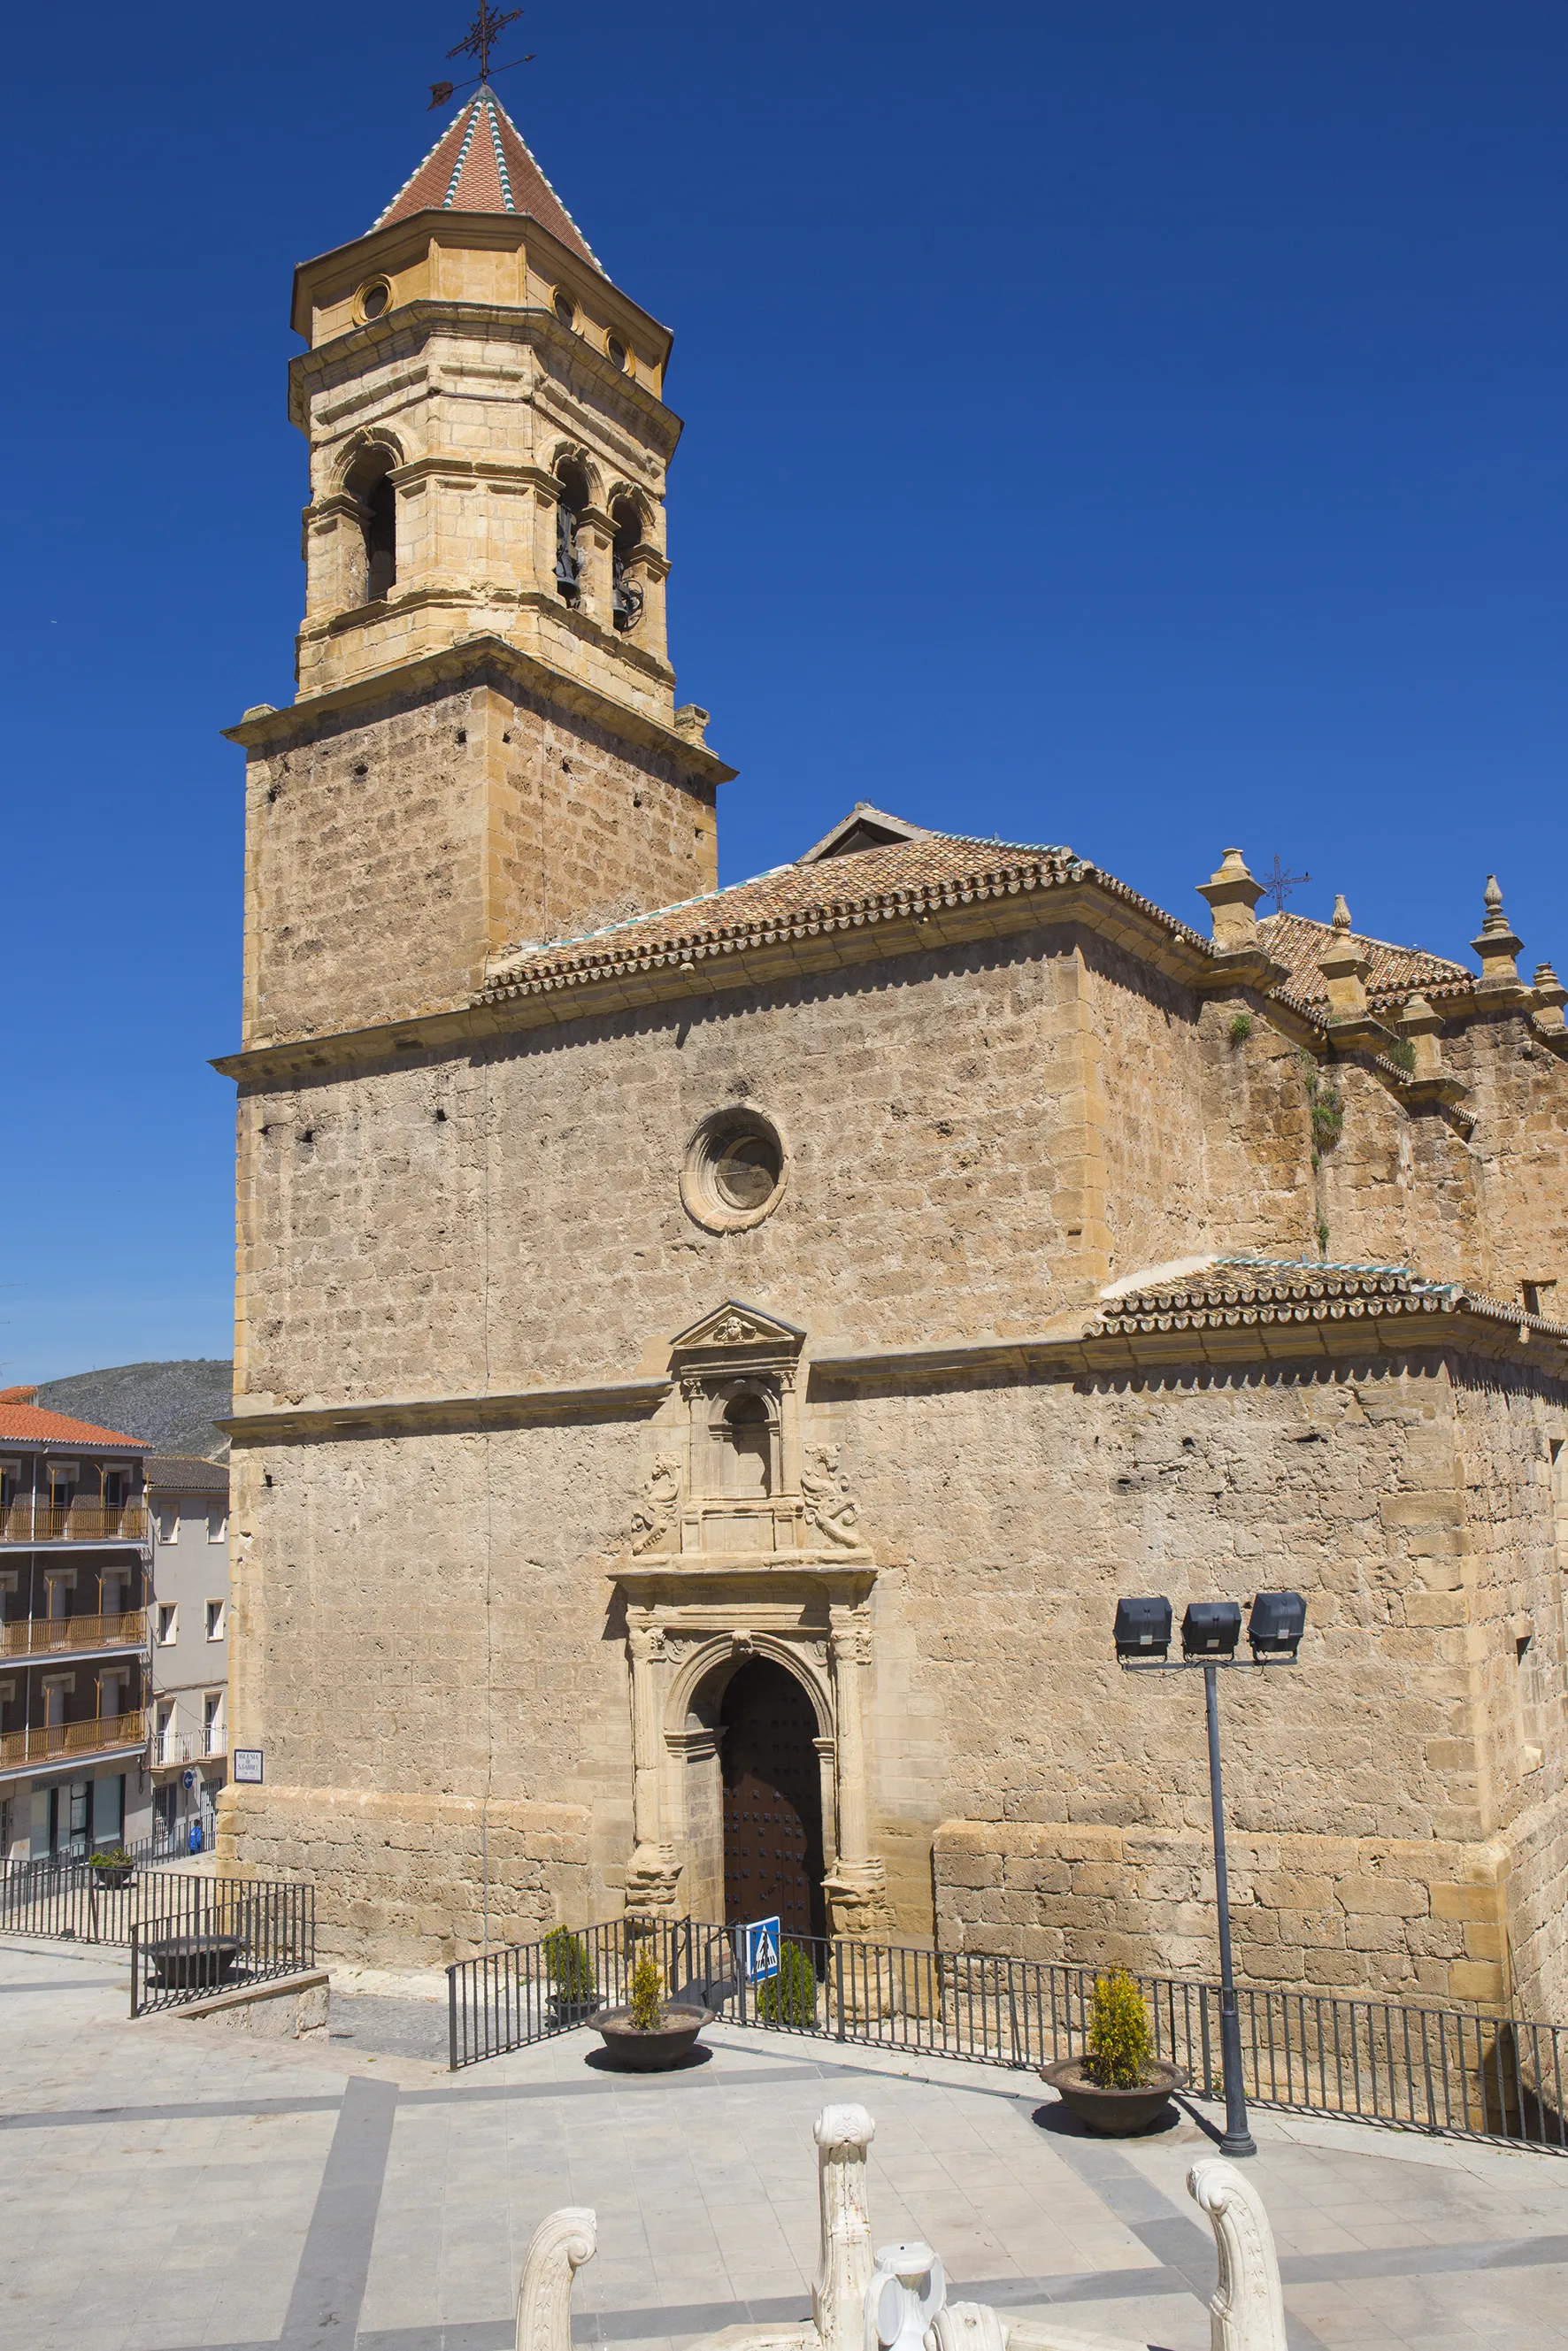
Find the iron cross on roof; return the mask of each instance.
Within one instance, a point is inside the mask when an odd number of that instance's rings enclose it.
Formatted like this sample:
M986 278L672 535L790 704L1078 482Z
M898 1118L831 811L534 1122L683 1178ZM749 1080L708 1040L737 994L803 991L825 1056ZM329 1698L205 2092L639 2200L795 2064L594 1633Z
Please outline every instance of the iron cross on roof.
M1276 852L1270 872L1263 876L1264 893L1273 898L1277 911L1283 913L1287 899L1294 888L1311 881L1310 873L1292 874L1287 872Z
M503 14L491 8L487 0L480 0L478 14L465 36L447 52L448 59L465 56L476 59L479 73L461 85L443 80L431 85L431 110L448 101L457 87L484 86L491 78L490 53L503 31L525 13L520 7ZM510 64L531 62L534 52ZM510 67L501 67L496 70L507 70Z

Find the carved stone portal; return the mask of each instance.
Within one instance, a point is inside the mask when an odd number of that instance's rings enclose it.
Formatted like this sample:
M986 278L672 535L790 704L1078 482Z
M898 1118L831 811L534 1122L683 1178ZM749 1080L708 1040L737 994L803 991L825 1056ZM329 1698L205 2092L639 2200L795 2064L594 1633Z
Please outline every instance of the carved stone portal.
M800 1445L798 1377L804 1332L731 1300L677 1338L671 1351L682 1423L660 1422L645 1485L611 1573L625 1605L633 1753L633 1850L625 1882L629 1914L724 1917L719 1707L729 1677L747 1657L770 1656L803 1686L816 1715L829 1931L867 1938L889 1929L884 1866L871 1853L864 1719L872 1660L869 1602L876 1573L849 1476L835 1445Z

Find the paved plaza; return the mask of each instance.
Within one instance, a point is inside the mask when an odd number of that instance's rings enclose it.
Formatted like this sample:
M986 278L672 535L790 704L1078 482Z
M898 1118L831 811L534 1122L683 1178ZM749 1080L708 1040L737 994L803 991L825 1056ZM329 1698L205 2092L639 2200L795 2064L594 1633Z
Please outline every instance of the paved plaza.
M1007 2072L714 2027L708 2059L678 2074L638 2079L601 2070L588 2032L452 2077L444 2071L444 2008L411 1984L335 1980L330 2037L283 2044L171 2014L131 2022L124 1953L0 1938L0 2278L9 2342L49 2351L507 2351L523 2251L540 2216L563 2202L597 2209L600 2252L576 2281L576 2340L664 2349L727 2325L805 2318L817 2248L815 2115L828 2101L858 2100L876 2117L870 2180L875 2241L923 2236L943 2254L955 2292L1028 2316L1183 2351L1204 2351L1215 2269L1212 2236L1185 2193L1185 2171L1212 2139L1190 2115L1161 2137L1113 2145L1080 2137L1036 2080ZM1293 2346L1568 2349L1568 2159L1346 2124L1258 2115L1255 2166L1280 2246Z

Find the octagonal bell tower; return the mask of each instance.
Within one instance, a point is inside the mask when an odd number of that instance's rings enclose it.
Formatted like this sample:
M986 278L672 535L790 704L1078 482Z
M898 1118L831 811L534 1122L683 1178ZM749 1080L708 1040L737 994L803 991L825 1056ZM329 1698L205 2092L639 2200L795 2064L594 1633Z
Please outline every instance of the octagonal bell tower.
M515 941L560 938L716 886L716 788L733 774L703 744L704 713L676 710L665 632L664 477L681 427L663 398L671 335L612 284L490 88L479 88L367 234L297 270L292 323L308 346L291 364L289 413L309 444L310 496L304 517L306 597L292 707L253 709L231 734L248 752L246 1044L376 1028L465 1001L495 952Z

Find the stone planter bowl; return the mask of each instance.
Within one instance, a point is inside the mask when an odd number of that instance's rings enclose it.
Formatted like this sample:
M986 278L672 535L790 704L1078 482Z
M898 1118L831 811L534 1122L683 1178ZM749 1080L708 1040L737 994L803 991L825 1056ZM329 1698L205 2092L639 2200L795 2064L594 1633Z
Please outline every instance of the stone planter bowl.
M195 1934L149 1942L143 1947L160 1988L214 1989L225 1986L246 1945L243 1937L226 1934Z
M110 1890L122 1890L132 1883L135 1873L135 1864L128 1863L120 1865L89 1865L89 1884Z
M1103 2088L1084 2078L1082 2057L1073 2057L1039 2068L1040 2078L1055 2090L1063 2102L1089 2131L1106 2136L1130 2136L1146 2128L1165 2112L1175 2091L1186 2086L1190 2077L1185 2069L1161 2061L1150 2061L1145 2084L1133 2089Z
M704 2024L712 2020L711 2010L666 2003L661 2010L661 2024L653 2031L642 2031L632 2023L630 2009L623 2007L602 2011L593 2021L604 2042L611 2062L620 2069L644 2071L666 2070L679 2064L691 2051Z

